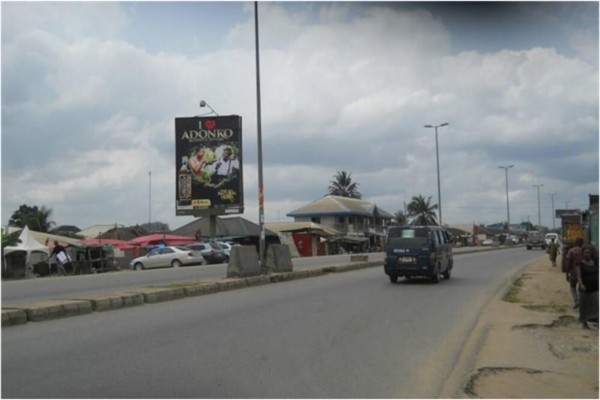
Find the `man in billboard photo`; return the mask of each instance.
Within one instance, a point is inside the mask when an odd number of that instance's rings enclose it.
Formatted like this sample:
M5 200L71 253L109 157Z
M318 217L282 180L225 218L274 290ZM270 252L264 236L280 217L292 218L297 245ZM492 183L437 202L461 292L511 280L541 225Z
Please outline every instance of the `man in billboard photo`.
M223 150L221 158L210 164L214 172L212 176L212 182L217 185L218 185L229 177L233 173L239 171L239 161L233 157L233 152L231 148L227 146Z

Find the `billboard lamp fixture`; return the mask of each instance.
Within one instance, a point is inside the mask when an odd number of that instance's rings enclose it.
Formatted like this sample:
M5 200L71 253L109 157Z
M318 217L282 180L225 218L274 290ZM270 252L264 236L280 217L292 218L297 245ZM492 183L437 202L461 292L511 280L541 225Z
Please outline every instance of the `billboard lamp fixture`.
M203 115L207 115L213 113L218 116L220 115L214 111L214 110L206 101L202 100L201 100L199 104L200 108L201 108L207 107L212 111L207 114L203 114Z

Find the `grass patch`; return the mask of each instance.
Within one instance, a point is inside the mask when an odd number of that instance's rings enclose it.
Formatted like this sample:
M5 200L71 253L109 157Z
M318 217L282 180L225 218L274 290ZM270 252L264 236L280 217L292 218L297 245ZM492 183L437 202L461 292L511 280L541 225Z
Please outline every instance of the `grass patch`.
M522 307L528 310L542 312L547 312L561 314L568 312L568 310L566 306L562 305L524 305Z
M504 297L503 300L510 303L519 303L520 301L518 297L518 295L523 285L522 278L520 277L514 282L513 283L510 289Z

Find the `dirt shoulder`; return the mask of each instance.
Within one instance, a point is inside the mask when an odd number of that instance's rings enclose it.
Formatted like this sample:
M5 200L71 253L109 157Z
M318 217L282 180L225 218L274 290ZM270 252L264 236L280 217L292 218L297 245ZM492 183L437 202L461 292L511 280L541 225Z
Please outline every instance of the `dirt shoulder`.
M573 309L569 286L560 267L553 267L545 254L524 268L508 291L499 293L486 307L464 350L455 372L456 381L460 383L460 393L443 391L441 397L483 398L599 398L598 325L593 325L592 330L583 330L578 323L578 311Z

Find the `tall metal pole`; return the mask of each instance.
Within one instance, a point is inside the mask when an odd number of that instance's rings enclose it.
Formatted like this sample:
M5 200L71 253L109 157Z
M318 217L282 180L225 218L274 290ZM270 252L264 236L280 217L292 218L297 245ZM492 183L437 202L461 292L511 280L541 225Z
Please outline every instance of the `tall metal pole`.
M262 271L266 268L265 249L264 211L263 167L262 146L261 109L260 73L259 40L258 4L256 0L254 6L255 16L255 37L256 59L256 75L257 97L257 128L258 150L258 164L259 186L259 225L260 231L259 254L260 262Z
M148 229L151 230L151 171L149 171L149 222Z
M554 198L554 195L558 193L552 193L548 195L552 196L551 197L552 205L552 214L553 230L557 229L556 228L555 223L556 216L555 218Z
M439 221L439 225L441 226L443 225L442 216L442 211L441 188L440 180L439 157L438 135L437 128L449 125L448 123L444 123L439 125L434 126L430 125L425 125L424 128L435 128L436 150L437 173L438 193L438 199Z
M545 185L541 184L539 185L531 185L537 188L538 202L538 227L541 227L541 217L540 198L540 187L542 187Z
M515 166L513 165L509 165L511 166L502 166L498 167L505 170L505 172L506 190L507 210L507 222L508 228L510 231L510 219L509 200L508 180L508 169L509 169Z
M438 126L435 127L436 149L437 173L438 195L439 219L439 225L443 227L442 216L442 207L441 190L440 177L439 158L438 137L438 131L437 133Z

